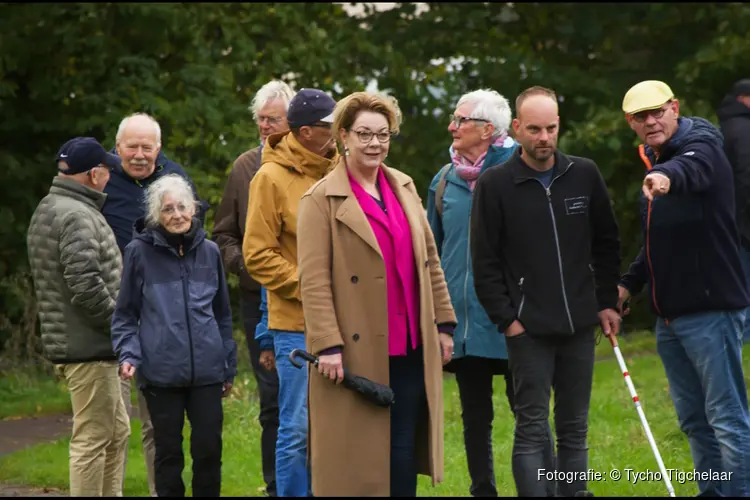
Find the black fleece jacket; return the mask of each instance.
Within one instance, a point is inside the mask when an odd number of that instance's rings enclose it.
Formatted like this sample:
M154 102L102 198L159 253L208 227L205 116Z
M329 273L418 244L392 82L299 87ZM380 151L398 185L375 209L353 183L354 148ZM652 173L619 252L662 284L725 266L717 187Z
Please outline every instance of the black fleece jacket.
M720 121L721 131L724 137L724 150L733 170L736 206L736 220L740 235L743 248L750 250L750 108L742 103L732 96L726 96L717 110L717 114Z
M471 221L471 248L476 292L480 302L500 331L504 331L517 318L531 335L571 335L577 330L597 324L599 310L617 307L617 285L620 269L620 240L610 197L603 179L595 163L589 159L555 153L555 172L549 188L545 188L533 170L522 161L520 147L505 164L491 168L479 178L474 194Z

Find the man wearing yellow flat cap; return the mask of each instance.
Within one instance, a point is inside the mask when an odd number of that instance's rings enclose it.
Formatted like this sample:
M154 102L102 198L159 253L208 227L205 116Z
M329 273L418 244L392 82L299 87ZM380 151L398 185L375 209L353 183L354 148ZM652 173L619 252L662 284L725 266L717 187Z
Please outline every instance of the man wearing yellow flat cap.
M643 143L638 150L646 167L641 200L644 246L621 280L619 288L620 310L629 298L648 285L651 306L657 317L656 331L657 349L664 365L670 392L682 430L688 438L701 496L750 496L750 415L742 364L742 336L750 298L740 259L739 235L735 219L735 198L732 169L723 150L723 137L716 127L701 117L679 117L679 103L668 85L659 81L643 81L632 87L625 95L622 106L627 122Z

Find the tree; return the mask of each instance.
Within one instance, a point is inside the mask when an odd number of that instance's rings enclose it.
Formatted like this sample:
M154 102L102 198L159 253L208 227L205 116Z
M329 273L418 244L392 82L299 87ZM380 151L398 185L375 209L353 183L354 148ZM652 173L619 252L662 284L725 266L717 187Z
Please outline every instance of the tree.
M434 3L420 15L413 4L401 3L386 12L367 8L363 19L350 18L338 4L218 4L110 3L38 4L4 4L0 18L0 114L0 162L3 166L0 236L0 346L16 331L12 345L19 353L32 343L17 340L37 328L27 270L25 234L32 211L47 191L54 172L53 159L58 146L76 134L93 136L112 148L118 122L128 114L142 110L155 116L162 126L165 153L185 166L203 196L215 206L219 201L231 161L259 140L247 107L256 90L270 78L282 78L298 87L316 87L331 92L337 99L375 80L380 88L397 98L405 117L400 136L394 140L388 162L412 176L423 194L439 167L449 161L447 120L461 94L477 88L494 88L513 101L520 90L537 84L552 88L561 96L561 150L595 159L612 191L627 264L642 243L636 203L643 170L635 149L637 142L619 110L623 95L632 84L648 78L667 81L682 101L682 111L715 119L713 109L727 89L750 67L749 8L746 4L640 4ZM210 210L206 227L210 231L213 214Z

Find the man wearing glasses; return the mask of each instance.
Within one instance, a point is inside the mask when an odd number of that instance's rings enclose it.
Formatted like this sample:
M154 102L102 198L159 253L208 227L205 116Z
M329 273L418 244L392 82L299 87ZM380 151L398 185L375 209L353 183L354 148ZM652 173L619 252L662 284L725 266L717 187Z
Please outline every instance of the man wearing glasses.
M307 465L307 370L294 368L288 357L293 349L305 349L304 320L299 287L297 264L297 215L300 198L314 183L323 178L339 159L331 129L332 117L335 101L323 91L315 89L302 89L289 103L287 119L290 130L272 134L267 139L262 152L261 166L251 181L242 251L245 265L250 276L266 289L268 305L268 329L273 338L275 361L279 382L279 425L276 446L276 486L278 496L308 496L310 491L309 472Z
M735 219L735 198L732 169L723 150L722 135L714 125L702 118L679 117L679 102L666 84L659 81L644 81L632 87L625 95L622 107L629 125L643 143L638 149L646 170L642 188L641 209L645 244L618 286L620 310L630 297L647 285L651 306L657 317L656 330L657 348L664 366L680 426L689 441L701 496L750 496L750 417L742 364L743 327L750 298L740 260L739 237Z
M239 277L240 285L240 303L250 360L257 384L260 408L259 420L262 428L261 445L263 474L268 496L276 496L275 465L275 451L279 423L278 390L279 383L274 361L273 338L267 335L256 338L256 331L265 333L267 329L267 318L264 325L261 309L267 309L265 303L265 291L247 272L242 254L242 248L247 214L250 182L261 166L261 157L266 140L273 134L288 131L287 110L295 92L283 81L272 80L259 89L252 102L251 109L258 128L260 144L240 155L235 161L227 181L223 198L216 212L213 236L221 250L225 268Z

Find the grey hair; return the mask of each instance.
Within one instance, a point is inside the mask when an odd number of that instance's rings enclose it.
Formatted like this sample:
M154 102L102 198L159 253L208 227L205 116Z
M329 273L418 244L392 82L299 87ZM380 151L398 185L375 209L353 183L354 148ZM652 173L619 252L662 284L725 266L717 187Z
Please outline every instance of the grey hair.
M250 106L254 119L257 120L258 113L268 102L279 99L284 103L286 111L288 110L289 104L292 99L296 94L288 84L280 80L271 80L260 88L255 95Z
M122 136L129 122L132 118L139 117L144 117L150 121L154 125L156 136L157 145L161 145L161 129L159 123L151 116L145 113L134 113L124 118L120 123L117 131L116 138L116 142L119 143Z
M152 183L146 190L145 195L146 214L145 221L147 226L152 227L158 226L164 197L166 194L170 194L187 207L192 207L194 211L197 205L192 188L188 181L182 176L178 174L168 174Z
M493 139L498 137L507 132L510 126L511 120L511 110L510 105L507 99L496 91L489 89L480 89L464 94L459 100L456 106L457 108L464 104L473 104L473 109L471 115L472 118L478 118L488 120L494 125Z

